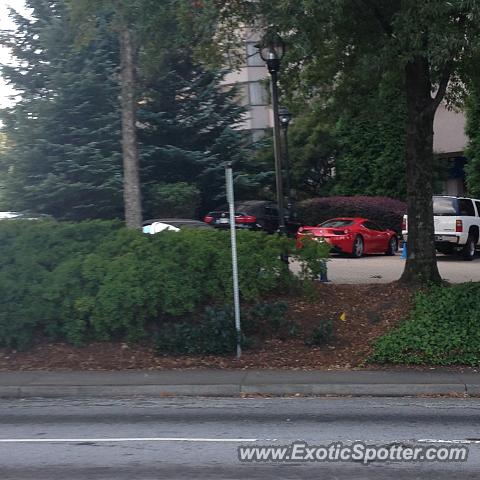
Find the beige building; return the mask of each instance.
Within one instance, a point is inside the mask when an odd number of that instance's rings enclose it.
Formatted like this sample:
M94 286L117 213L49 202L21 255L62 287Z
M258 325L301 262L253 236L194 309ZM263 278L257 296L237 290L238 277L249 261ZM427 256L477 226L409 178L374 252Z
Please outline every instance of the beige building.
M268 71L255 46L259 40L258 35L250 32L246 32L245 37L244 51L240 53L244 61L239 69L227 75L225 79L225 84L230 85L237 84L240 90L240 102L249 109L240 128L250 130L254 140L260 139L265 130L272 127L273 121L272 110L270 106L269 82L268 84L269 76Z
M467 161L464 155L465 149L468 143L468 138L465 132L466 121L465 116L462 112L458 112L446 109L442 104L438 109L435 117L434 126L434 151L443 157L448 158L449 166L449 177L444 186L444 194L451 195L464 195L466 191L465 184L465 176L464 167Z

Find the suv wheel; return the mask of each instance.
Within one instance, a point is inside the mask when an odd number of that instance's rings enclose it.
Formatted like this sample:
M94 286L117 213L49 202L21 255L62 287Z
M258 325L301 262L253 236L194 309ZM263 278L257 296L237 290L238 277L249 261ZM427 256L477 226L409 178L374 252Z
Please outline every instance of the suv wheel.
M453 245L442 245L436 247L437 251L445 255L450 255L454 253L455 252L454 247Z
M469 234L467 241L462 251L463 257L465 260L469 261L474 259L476 251L476 243L475 238L473 235Z

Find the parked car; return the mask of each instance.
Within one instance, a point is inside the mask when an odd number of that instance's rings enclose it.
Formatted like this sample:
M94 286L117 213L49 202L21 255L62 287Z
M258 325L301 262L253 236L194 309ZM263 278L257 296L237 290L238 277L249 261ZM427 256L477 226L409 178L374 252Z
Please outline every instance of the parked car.
M209 225L204 222L196 220L190 219L174 219L169 218L165 219L151 219L143 222L143 233L154 234L164 231L173 231L177 232L184 229L188 229L192 228L197 229L212 229Z
M14 212L0 212L0 220L9 219L13 219L19 217L21 214Z
M480 200L463 197L443 196L433 196L433 205L435 236L435 246L438 252L449 255L460 251L465 260L471 260L475 257L476 249L479 240L480 222ZM406 214L403 220L402 233L404 239L408 244L408 217Z
M0 220L41 220L52 219L51 215L41 214L34 214L26 212L0 212Z
M272 233L278 231L279 225L279 219L277 206L274 202L258 200L245 201L235 202L235 223L237 228L241 229L256 230L260 230ZM229 228L229 209L227 205L222 206L210 212L204 217L204 221L216 228ZM286 221L287 231L296 232L299 225Z
M398 240L396 232L388 229L384 229L372 221L365 218L335 218L326 221L319 225L315 226L306 226L300 227L297 233L297 247L301 249L303 238L308 237L317 240L321 240L325 241L331 245L334 252L348 254L357 258L361 257L365 254L382 253L389 255L395 255L398 250Z

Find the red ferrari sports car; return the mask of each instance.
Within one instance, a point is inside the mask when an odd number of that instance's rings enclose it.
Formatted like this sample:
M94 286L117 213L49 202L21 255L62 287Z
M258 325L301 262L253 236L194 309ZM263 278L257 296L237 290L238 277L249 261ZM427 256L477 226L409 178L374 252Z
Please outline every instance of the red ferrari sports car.
M384 253L388 255L395 255L398 249L398 239L395 231L381 228L374 222L364 218L334 218L316 226L301 226L297 232L297 248L302 248L302 238L308 237L318 240L323 240L329 243L332 247L332 251L351 255L357 258L361 257L365 254L378 253Z

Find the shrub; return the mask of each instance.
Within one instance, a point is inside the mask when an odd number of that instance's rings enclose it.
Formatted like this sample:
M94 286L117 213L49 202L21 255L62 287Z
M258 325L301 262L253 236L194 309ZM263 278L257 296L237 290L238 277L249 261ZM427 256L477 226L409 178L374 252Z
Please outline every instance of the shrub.
M162 354L232 354L236 349L237 337L233 312L231 308L216 309L207 308L203 316L197 321L192 320L162 325L157 332L155 342L157 353ZM247 349L250 344L253 336L263 331L264 327L268 327L276 332L276 335L283 335L287 332L292 332L293 324L284 317L287 310L287 305L282 303L274 303L272 304L260 304L250 308L243 309L241 314L242 334L242 347Z
M300 222L306 225L316 225L334 217L366 217L378 223L384 227L400 232L403 216L406 212L406 204L401 201L385 197L352 196L348 197L337 196L335 197L326 197L310 199L299 203L297 207L297 211Z
M287 317L288 305L282 302L259 304L243 310L242 317L242 327L247 337L251 336L264 337L266 333L282 340L297 336L300 330L299 324Z
M308 237L304 237L302 240L302 248L298 250L296 256L298 257L301 266L300 277L305 280L318 280L322 274L326 274L328 257L331 247L328 243L315 241Z
M415 300L414 306L407 320L398 328L378 340L374 346L373 354L369 358L369 362L386 363L448 365L457 364L478 365L480 361L480 283L468 283L449 287L433 287L428 291L418 294Z
M6 220L0 222L0 243L2 250L0 257L0 345L21 348L27 345L39 331L53 337L61 333L67 326L75 295L80 293L82 284L80 273L82 259L109 235L114 235L120 230L121 222L108 222L94 221L77 224L61 224L51 221ZM74 328L69 324L68 328L73 332Z
M309 337L305 341L306 345L313 346L320 346L325 344L329 342L333 337L333 324L332 320L322 320L312 331Z
M162 326L156 336L155 344L157 353L162 354L226 354L234 352L236 348L237 336L232 313L227 310L220 310L208 309L201 320L197 323L187 322L180 322ZM241 344L245 343L244 337Z
M232 284L230 241L228 232L196 230L186 230L178 233L166 232L152 236L121 228L120 223L95 221L78 224L16 221L0 221L0 242L2 249L0 260L0 345L23 348L39 335L54 339L64 339L75 344L81 344L88 341L117 340L137 341L148 337L151 326L163 323L164 319L179 318L213 304L231 304ZM290 248L290 242L284 238L251 232L238 232L239 276L242 301L255 303L268 293L291 284L292 277L280 257L283 251Z

